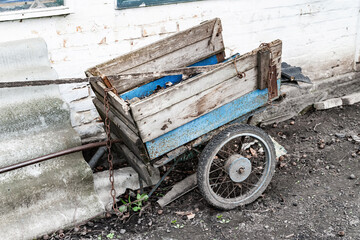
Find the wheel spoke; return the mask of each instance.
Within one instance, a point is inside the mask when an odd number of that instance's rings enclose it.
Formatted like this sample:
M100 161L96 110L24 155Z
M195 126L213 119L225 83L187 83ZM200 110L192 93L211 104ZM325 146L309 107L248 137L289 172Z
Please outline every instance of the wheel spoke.
M233 187L233 190L225 197L228 198L236 189L236 187ZM236 198L236 195L235 196Z

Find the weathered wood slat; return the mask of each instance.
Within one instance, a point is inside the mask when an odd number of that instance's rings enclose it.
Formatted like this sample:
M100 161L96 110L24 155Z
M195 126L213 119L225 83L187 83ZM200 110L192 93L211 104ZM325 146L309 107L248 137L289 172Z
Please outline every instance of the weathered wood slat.
M130 69L121 73L127 74L135 72L163 71L169 70L174 68L183 67L187 66L218 53L223 51L224 49L223 43L221 35L215 39L214 44L215 48L210 47L208 38L193 44L185 47L177 51L156 59L146 64ZM152 77L139 78L128 80L124 80L118 81L114 78L108 78L119 93L121 93L140 85L157 79Z
M201 136L206 133L224 125L262 106L268 102L268 89L261 90L257 89L239 98L196 119L157 138L145 143L150 159L154 159ZM280 86L280 81L278 81L278 86Z
M123 141L131 150L137 157L147 162L148 158L145 147L138 135L137 135L130 129L114 114L113 114L110 110L108 115L111 123L110 127L112 132L118 137L123 140ZM103 120L104 118L105 120L104 104L97 99L93 99L93 102L99 113Z
M124 154L125 158L128 162L140 176L142 180L144 180L145 181L147 185L152 185L155 183L152 183L150 174L149 173L148 169L149 167L152 168L152 166L148 166L143 163L126 145L119 143L115 144L114 143L115 148Z
M131 131L136 135L139 136L139 132L137 127L132 123L127 120L111 103L109 104L110 110L115 116L119 118L119 120L123 122L126 126ZM104 106L104 100L102 96L100 96L96 91L95 93L97 100L99 100Z
M152 95L136 103L130 105L133 115L135 121L138 121L146 117L154 114L165 109L174 104L201 92L218 84L234 76L236 73L233 62L228 62L221 67L193 78L191 78L176 85L166 89L158 93ZM253 68L257 66L257 54L261 47L241 56L236 59L238 71L243 72ZM270 48L274 55L273 62L276 63L280 71L281 63L278 62L281 56L281 40L276 40L270 43Z
M267 88L267 83L269 76L270 57L270 51L266 50L262 51L259 51L257 56L258 68L258 73L257 78L258 84L258 88L262 90L263 89Z
M158 137L197 118L240 97L245 94L255 90L257 86L256 77L257 73L255 68L247 71L245 78L240 79L234 74L232 78L204 91L198 94L194 95L155 114L147 117L137 122L141 139L146 142Z
M118 96L112 92L108 92L109 99L109 103L122 115L117 117L121 118L127 125L133 125L134 127L136 126L134 121L129 110L131 110L130 109L127 103L122 99ZM91 81L90 83L95 94L96 94L99 99L103 99L104 97L104 89L106 89L106 87L101 81Z
M216 23L221 24L219 19L214 19L203 23L190 29L185 30L173 35L169 37L158 41L154 43L143 47L137 50L133 51L104 63L98 65L92 68L87 70L87 73L94 76L98 75L99 70L102 74L109 75L117 74L148 62L161 57L182 48L202 40L208 38L213 34L214 24Z

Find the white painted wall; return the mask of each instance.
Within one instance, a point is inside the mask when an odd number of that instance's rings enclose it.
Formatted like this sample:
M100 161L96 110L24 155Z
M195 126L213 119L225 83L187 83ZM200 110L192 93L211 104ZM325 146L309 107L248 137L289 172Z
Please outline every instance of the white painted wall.
M48 45L50 61L58 73L60 78L67 77L82 77L86 69L92 66L155 41L176 32L193 26L203 21L217 17L221 18L223 26L223 33L227 55L238 52L245 53L259 46L263 42L268 42L278 38L283 41L283 60L293 65L301 66L306 74L315 80L353 71L360 54L358 46L360 41L356 33L360 31L359 20L360 1L350 0L275 0L271 1L263 0L250 1L246 0L211 0L134 9L120 10L115 10L114 0L75 0L73 4L73 13L66 16L32 19L17 21L0 22L0 42L25 38L38 37L44 38ZM93 110L89 112L91 95L88 90L86 94L87 85L72 92L73 86L62 87L63 95L67 97L68 101L73 101L70 105L75 112L84 112L73 116L73 124L79 132L88 131L90 124L94 124L94 117ZM89 135L98 133L98 124Z

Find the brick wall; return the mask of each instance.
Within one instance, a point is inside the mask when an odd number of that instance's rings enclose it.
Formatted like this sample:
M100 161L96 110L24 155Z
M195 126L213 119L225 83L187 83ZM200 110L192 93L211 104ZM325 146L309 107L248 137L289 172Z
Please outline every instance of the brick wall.
M220 16L223 26L223 32L227 55L238 52L244 53L257 47L260 43L270 41L278 38L283 41L283 60L291 64L303 67L305 74L309 75L313 80L325 78L353 71L360 55L359 45L360 39L356 36L359 29L359 2L351 0L336 1L330 0L313 1L309 0L287 1L276 0L272 1L262 0L253 1L241 0L210 0L144 8L121 10L115 10L113 0L78 0L73 2L73 13L66 16L31 19L20 21L0 22L0 42L25 38L38 37L44 38L48 45L50 61L61 78L68 77L83 77L86 69L92 66L155 41L176 32L193 26L205 20ZM72 123L74 127L81 135L83 139L102 133L102 125L91 102L93 96L87 84L61 85L60 90L64 99L68 102L72 110Z

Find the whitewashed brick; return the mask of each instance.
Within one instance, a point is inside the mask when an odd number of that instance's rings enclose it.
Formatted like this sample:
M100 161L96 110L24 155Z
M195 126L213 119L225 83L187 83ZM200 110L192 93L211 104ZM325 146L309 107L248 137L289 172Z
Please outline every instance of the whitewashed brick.
M317 110L323 110L332 108L343 105L342 104L342 99L340 98L332 98L334 99L330 99L323 101L315 103L314 106Z
M68 91L66 93L62 94L62 96L66 102L70 103L74 101L80 100L88 97L89 95L89 90L88 86L86 86L84 87Z
M88 98L84 99L73 102L70 103L70 108L72 111L79 112L83 112L88 111L94 109L95 109L95 107L92 102L91 98Z

